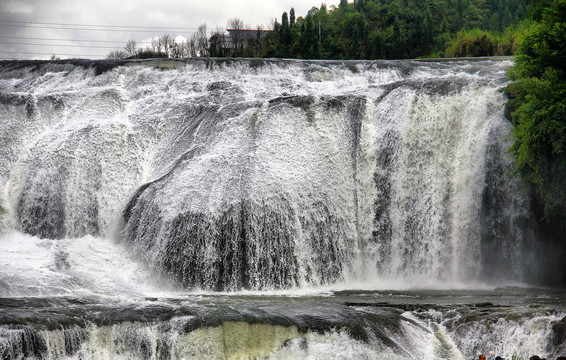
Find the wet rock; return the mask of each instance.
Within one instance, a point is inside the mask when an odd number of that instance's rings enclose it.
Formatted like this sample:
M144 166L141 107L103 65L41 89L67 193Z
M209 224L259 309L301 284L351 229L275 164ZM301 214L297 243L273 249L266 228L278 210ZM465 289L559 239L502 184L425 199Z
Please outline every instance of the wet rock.
M565 339L566 341L566 317L559 322L555 323L552 325L553 337L553 341L554 345L559 345L564 342Z
M489 302L484 302L480 303L476 303L475 306L475 307L479 308L480 307L484 308L487 307L493 307L494 305L493 303Z
M391 308L398 309L404 311L420 312L424 311L433 310L442 310L443 308L442 306L433 304L393 304L386 302L345 302L344 305L352 307L374 307Z

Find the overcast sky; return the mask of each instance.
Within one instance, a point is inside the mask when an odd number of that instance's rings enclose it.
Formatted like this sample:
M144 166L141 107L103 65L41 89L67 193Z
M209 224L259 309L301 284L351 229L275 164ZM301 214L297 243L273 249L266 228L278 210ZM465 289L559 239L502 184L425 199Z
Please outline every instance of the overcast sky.
M199 25L206 24L209 30L213 30L217 27L226 28L229 19L237 17L255 29L258 25L267 26L274 17L280 19L282 13L294 6L297 17L306 15L307 11L314 6L321 7L321 0L126 0L0 0L0 59L47 59L53 54L62 58L77 57L98 59L103 58L113 49L122 48L128 40L134 40L140 43L150 40L152 36L157 36L167 33L171 35L189 37ZM338 4L340 0L324 1L329 6ZM116 26L129 26L130 28L120 28Z

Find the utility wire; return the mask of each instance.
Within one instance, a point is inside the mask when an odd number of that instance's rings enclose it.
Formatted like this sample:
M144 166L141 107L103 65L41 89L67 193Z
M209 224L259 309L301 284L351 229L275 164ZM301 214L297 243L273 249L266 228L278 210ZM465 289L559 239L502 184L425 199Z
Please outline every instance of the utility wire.
M169 32L182 32L183 35L196 33L198 28L186 27L135 26L121 25L86 24L68 23L46 22L16 21L4 20L0 22L0 27L24 27L42 29L71 30L84 31L121 32L130 33L151 33L155 34L156 31ZM8 39L27 40L54 41L91 43L110 43L126 45L127 41L105 40L91 40L65 39L34 37L8 36L1 35L0 30L0 39L4 40ZM22 43L10 41L0 41L0 44L13 45L36 46L45 46L75 48L83 48L116 49L122 47L117 47L88 45L54 44ZM0 54L16 54L39 55L52 55L52 53L36 52L0 51ZM104 57L107 55L86 55L80 54L58 53L57 55L84 57ZM146 41L135 42L140 45L151 44L151 42Z
M71 56L82 57L86 57L86 58L94 56L101 57L105 57L108 55L104 55L88 54L90 55L82 54L61 53L51 53L31 52L10 51L0 51L0 54L16 54L37 55L54 55L59 56L57 55Z
M116 43L125 44L128 40L121 41L115 40L97 40L75 39L68 39L46 38L28 37L8 36L0 35L0 38L9 39L33 40L55 41L76 42L85 42L108 43ZM136 41L136 44L151 44L151 42L146 41L144 42L140 41Z
M48 26L29 24L4 24L0 23L0 26L7 27L21 27L32 28L47 29L68 30L91 31L114 32L122 32L126 31L130 32L147 33L155 33L155 29L140 30L132 29L110 29L98 28L70 27L52 26ZM187 33L184 29L178 28L180 29L172 28L164 28L169 30L167 31L174 32L178 32L182 31ZM195 31L189 33L196 33Z
M64 23L40 22L13 21L0 21L0 23L26 24L48 25L69 26L99 27L123 28L134 29L169 29L190 30L196 30L199 28L185 27L170 27L148 26L139 26L117 25L88 24Z
M8 42L0 41L0 44L20 45L41 46L55 46L62 47L83 48L91 48L112 49L116 49L116 47L104 46L83 45L79 45L51 44L42 44L26 43L12 42Z

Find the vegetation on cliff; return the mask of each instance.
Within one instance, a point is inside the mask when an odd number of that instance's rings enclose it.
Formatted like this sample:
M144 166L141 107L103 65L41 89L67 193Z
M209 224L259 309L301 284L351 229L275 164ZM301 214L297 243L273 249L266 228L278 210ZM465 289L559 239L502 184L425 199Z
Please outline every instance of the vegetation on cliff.
M531 6L532 20L520 36L515 59L515 65L508 74L515 82L507 88L513 98L509 104L513 110L511 115L514 126L512 133L514 140L511 151L516 158L517 171L532 187L535 192L542 216L553 233L566 231L566 0L555 0L549 1L535 0Z

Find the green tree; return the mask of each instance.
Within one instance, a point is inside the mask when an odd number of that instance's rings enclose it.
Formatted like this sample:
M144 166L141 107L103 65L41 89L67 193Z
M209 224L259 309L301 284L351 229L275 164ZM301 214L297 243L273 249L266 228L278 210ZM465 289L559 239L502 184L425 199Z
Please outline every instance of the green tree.
M539 0L533 4L536 10L534 23L520 37L514 65L509 74L512 79L516 81L507 90L516 97L510 105L517 110L512 112L513 127L512 134L515 141L511 148L511 152L516 158L517 172L533 186L538 200L542 205L544 218L555 227L566 231L566 0L554 0L550 3ZM545 7L540 4L550 4Z
M355 11L362 12L362 14L365 10L365 8L367 0L354 0L354 8L357 10Z
M295 24L295 9L292 7L290 10L289 19L290 27L293 27Z
M465 27L469 29L477 28L481 27L483 22L484 16L483 12L477 7L473 4L470 4L464 11L463 15L463 19Z
M286 11L282 15L282 21L281 25L279 29L280 32L279 39L280 44L279 48L279 52L278 57L289 57L289 52L291 45L291 33L288 15Z
M487 32L477 29L459 32L457 37L446 50L445 55L447 57L467 57L488 56L495 55L496 45L494 38Z

